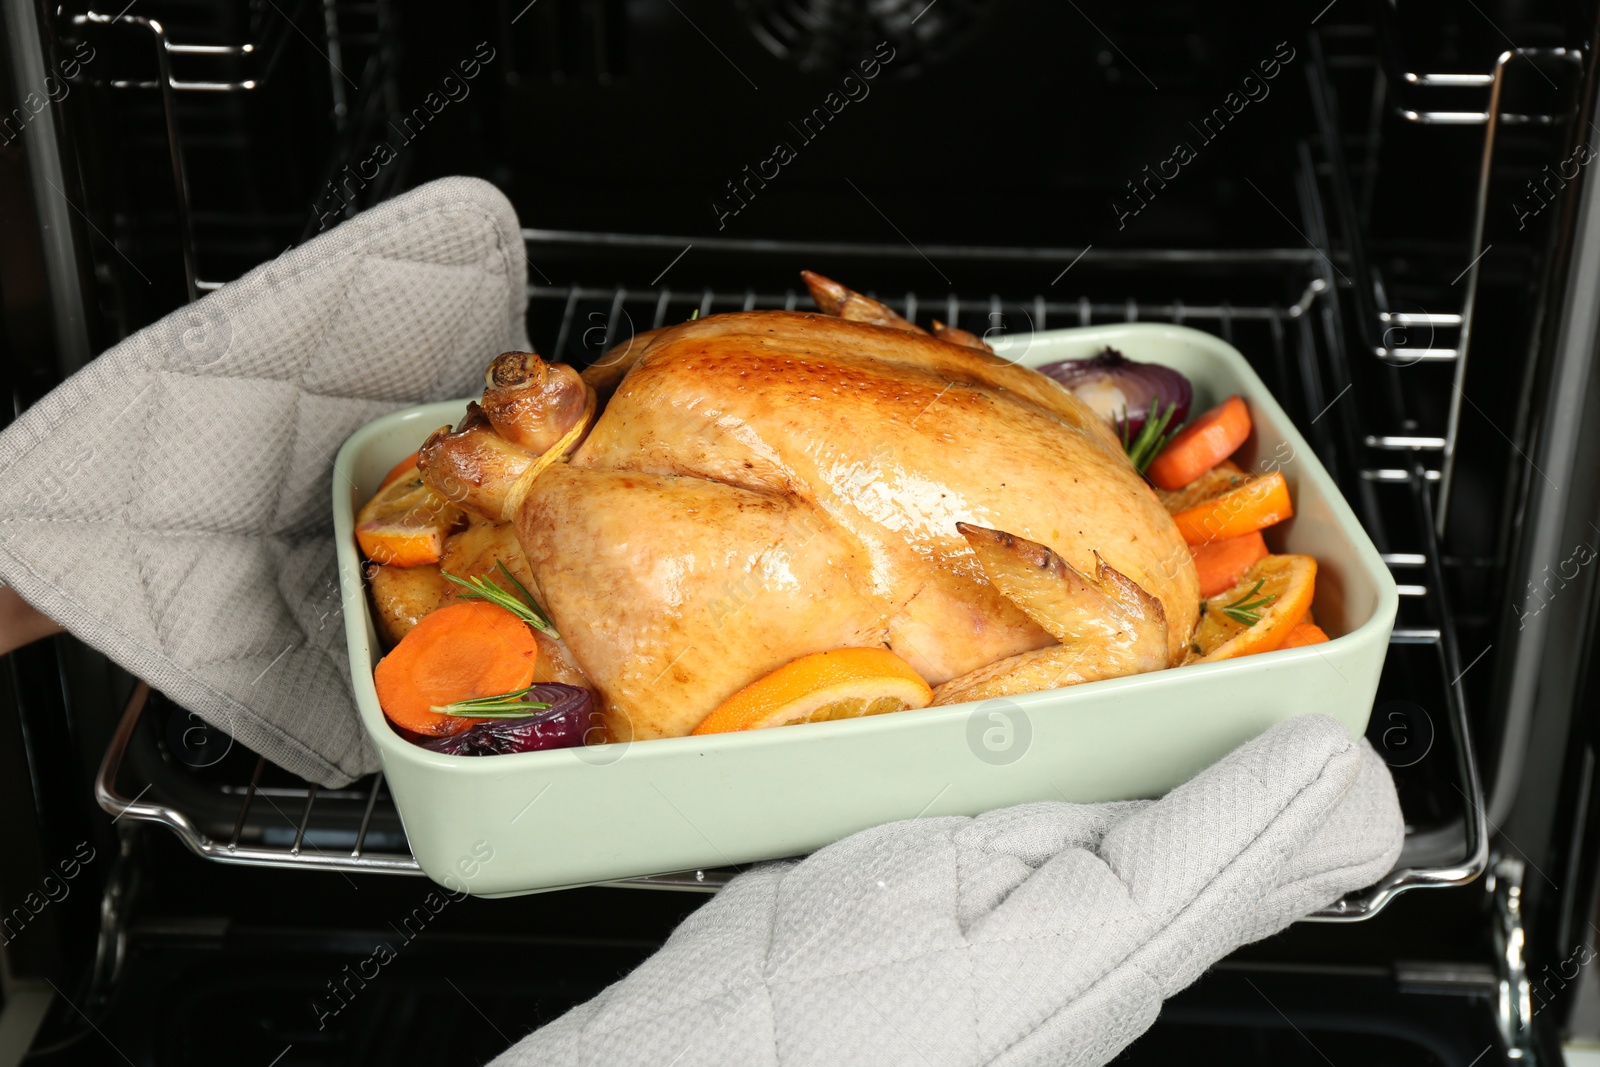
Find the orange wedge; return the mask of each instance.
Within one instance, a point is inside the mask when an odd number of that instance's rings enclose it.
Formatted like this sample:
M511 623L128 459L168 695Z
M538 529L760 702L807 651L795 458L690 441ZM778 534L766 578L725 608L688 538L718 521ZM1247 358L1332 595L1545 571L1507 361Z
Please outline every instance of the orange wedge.
M1216 496L1173 513L1173 521L1187 543L1197 545L1241 536L1268 527L1291 517L1294 513L1287 485L1282 473L1276 471L1268 475L1249 477L1240 484L1225 489Z
M415 452L399 462L388 472L380 483L379 489L385 488L418 466L419 453Z
M701 735L765 728L803 722L816 722L895 712L929 705L933 690L902 658L882 648L848 648L804 655L741 689L703 719L691 733Z
M1216 498L1224 492L1244 484L1250 478L1240 467L1228 460L1224 460L1178 490L1168 491L1156 488L1156 494L1168 511L1174 514Z
M414 465L381 489L359 510L356 519L356 537L363 552L372 561L386 565L409 567L439 562L443 554L445 537L465 518L460 510L428 488Z
M1330 640L1329 636L1315 623L1309 620L1309 616L1295 626L1283 644L1280 648L1290 648L1323 643Z
M1269 555L1250 567L1234 587L1203 602L1200 621L1194 632L1185 663L1208 662L1275 650L1283 646L1299 623L1307 616L1314 596L1317 562L1308 555Z

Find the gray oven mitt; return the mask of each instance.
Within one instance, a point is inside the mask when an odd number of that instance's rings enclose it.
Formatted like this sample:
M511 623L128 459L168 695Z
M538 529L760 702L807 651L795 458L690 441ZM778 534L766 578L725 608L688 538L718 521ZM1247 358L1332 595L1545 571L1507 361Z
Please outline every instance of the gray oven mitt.
M1164 999L1191 983L1217 959L1386 874L1400 853L1404 825L1388 768L1365 741L1353 742L1333 719L1308 715L1283 722L1159 800L1101 804L1034 803L966 817L943 817L893 823L858 833L803 860L763 865L737 878L678 928L660 951L623 980L529 1036L491 1066L726 1064L735 1067L862 1064L924 1066L1106 1064L1152 1024Z
M0 434L0 579L73 634L272 761L320 784L335 787L379 766L362 732L351 695L331 530L332 460L351 431L400 406L473 394L489 359L505 350L526 349L525 253L515 212L495 187L476 179L452 178L431 183L358 216L121 342L74 375Z

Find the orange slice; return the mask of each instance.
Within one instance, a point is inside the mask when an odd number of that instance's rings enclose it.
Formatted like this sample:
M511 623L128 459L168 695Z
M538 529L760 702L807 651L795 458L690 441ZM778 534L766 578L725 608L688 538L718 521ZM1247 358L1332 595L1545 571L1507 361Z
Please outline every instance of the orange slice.
M418 466L419 452L414 452L398 463L388 472L380 483L379 489L385 488Z
M1314 622L1308 616L1296 625L1280 648L1290 648L1323 643L1330 640L1329 636Z
M1224 492L1244 484L1250 477L1232 461L1224 460L1178 490L1168 491L1156 488L1156 494L1168 511L1173 514L1216 498Z
M1196 626L1185 663L1208 662L1275 650L1285 645L1297 625L1306 617L1313 600L1317 567L1315 558L1305 555L1269 555L1249 568L1233 588L1203 601L1200 623Z
M877 648L848 648L802 656L740 690L703 719L691 733L702 735L865 716L925 707L932 701L932 688L902 659L890 651Z
M463 519L463 513L447 500L437 495L424 484L414 465L381 489L361 508L356 517L356 536L363 553L374 562L386 565L409 567L438 562L443 555L445 538Z
M1287 484L1281 471L1262 476L1249 477L1241 484L1222 490L1218 495L1178 511L1173 516L1173 521L1188 544L1197 545L1241 536L1268 527L1291 517L1294 513Z

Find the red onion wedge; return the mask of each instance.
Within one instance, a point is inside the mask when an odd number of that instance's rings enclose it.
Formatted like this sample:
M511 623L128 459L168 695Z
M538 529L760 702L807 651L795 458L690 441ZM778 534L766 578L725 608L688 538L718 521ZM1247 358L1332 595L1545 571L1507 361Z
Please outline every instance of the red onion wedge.
M1192 385L1182 373L1162 365L1129 360L1118 351L1109 347L1100 355L1086 359L1060 361L1038 367L1039 371L1064 385L1097 414L1131 439L1138 437L1154 405L1163 414L1170 404L1176 408L1168 424L1175 428L1186 420L1193 398Z
M529 690L525 699L532 703L548 704L549 708L534 711L531 715L477 723L456 734L420 742L423 747L450 755L477 756L515 753L584 745L587 731L599 725L592 692L585 688L555 683L538 683Z

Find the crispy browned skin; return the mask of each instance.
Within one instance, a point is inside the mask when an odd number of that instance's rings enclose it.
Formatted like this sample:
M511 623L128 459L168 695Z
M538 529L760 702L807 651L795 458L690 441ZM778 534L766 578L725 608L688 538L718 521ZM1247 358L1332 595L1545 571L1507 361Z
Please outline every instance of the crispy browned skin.
M554 446L581 413L586 403L586 391L577 371L564 364L547 364L534 353L508 352L495 359L488 368L481 407L486 417L500 437L535 456Z
M608 400L618 384L656 337L672 327L663 327L635 335L615 345L592 364L581 372L581 377L599 397L602 403Z
M935 337L959 345L992 354L994 349L978 336L957 327L947 325L936 318L932 323L932 332Z
M926 332L881 302L850 289L833 280L810 271L801 271L801 276L819 309L827 315L918 334Z
M471 428L422 451L423 476L436 488L470 483L463 507L513 520L537 592L585 674L606 701L613 736L680 736L740 687L803 654L853 645L888 646L935 685L961 680L945 692L1015 692L1164 666L1182 653L1197 618L1199 595L1192 560L1167 511L1129 463L1111 429L1054 381L981 350L929 336L879 303L811 275L818 302L843 316L771 311L719 315L644 334L602 371L584 372L587 388L614 391L570 460L518 480L519 464ZM582 429L557 418L549 433ZM982 530L971 545L958 524Z
M508 490L534 462L535 455L498 435L479 403L469 403L466 416L456 428L442 427L429 436L418 453L419 467L429 487L461 508L494 521L507 521Z
M434 564L405 568L393 566L368 564L368 584L374 610L374 622L386 647L394 647L426 615L441 606L448 582L442 577L438 565Z
M1061 643L1000 660L939 685L934 696L936 705L989 699L1161 669L1169 661L1168 628L1161 603L1098 556L1092 574L1078 571L1047 546L1001 531L960 523L956 524L994 586Z
M1095 552L1162 603L1169 621L1168 654L1180 651L1195 622L1199 594L1190 556L1164 508L1129 465L1112 433L1065 391L1041 375L931 337L807 313L757 312L715 316L666 330L642 353L569 465L553 467L534 482L517 517L517 531L553 616L585 671L638 737L681 735L738 688L801 654L853 644L886 644L936 685L1011 656L1055 644L1053 637L995 589L956 528L958 520L1007 531L1051 547L1077 570L1094 572Z

